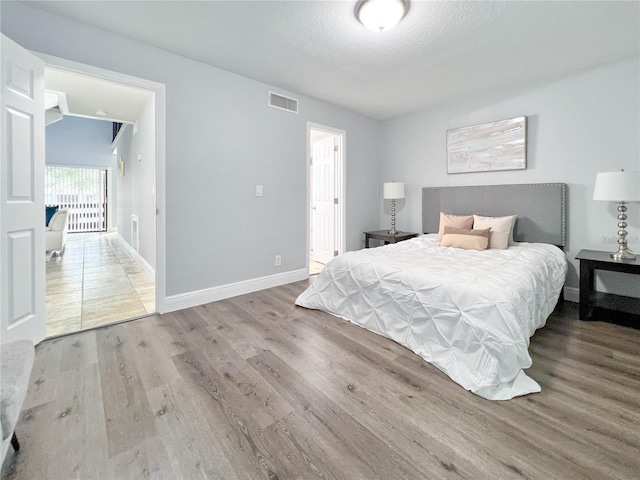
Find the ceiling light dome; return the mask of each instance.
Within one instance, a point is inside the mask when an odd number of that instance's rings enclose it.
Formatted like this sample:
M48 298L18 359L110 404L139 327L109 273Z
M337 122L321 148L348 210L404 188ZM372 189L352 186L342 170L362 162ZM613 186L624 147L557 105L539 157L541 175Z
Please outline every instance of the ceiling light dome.
M357 16L361 23L368 29L375 32L380 32L388 30L394 27L402 18L406 10L404 0L364 0L358 10Z

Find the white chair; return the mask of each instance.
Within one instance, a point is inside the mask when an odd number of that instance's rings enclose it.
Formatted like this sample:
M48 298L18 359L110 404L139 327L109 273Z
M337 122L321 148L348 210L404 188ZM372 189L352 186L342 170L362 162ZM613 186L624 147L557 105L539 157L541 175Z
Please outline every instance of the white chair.
M45 230L46 247L46 251L52 251L60 253L64 250L68 228L69 216L68 210L65 209L59 210L54 214Z

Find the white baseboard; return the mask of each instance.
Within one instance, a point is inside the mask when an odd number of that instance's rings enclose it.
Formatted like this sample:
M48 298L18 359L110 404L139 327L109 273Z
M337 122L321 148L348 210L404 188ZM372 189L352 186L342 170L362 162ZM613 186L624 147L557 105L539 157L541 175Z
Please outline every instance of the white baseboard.
M574 287L564 287L564 299L571 302L575 303L579 303L579 289Z
M129 244L119 233L117 234L123 245L132 256L136 258L136 260L140 263L147 273L150 276L155 279L155 269Z
M169 296L165 298L163 313L184 309L245 294L307 279L310 276L307 268L292 271L248 280L191 292ZM564 296L565 300L579 304L579 289L574 287L564 287Z
M267 276L201 290L169 296L165 298L163 313L184 309L241 295L307 279L309 278L308 268L286 272Z

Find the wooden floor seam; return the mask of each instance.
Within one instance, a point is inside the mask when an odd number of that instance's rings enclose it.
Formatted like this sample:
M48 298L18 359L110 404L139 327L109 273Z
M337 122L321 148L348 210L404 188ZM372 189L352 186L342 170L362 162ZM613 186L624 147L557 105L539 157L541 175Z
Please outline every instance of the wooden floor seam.
M463 390L442 372L402 346L351 323L321 312L297 307L293 303L311 279L187 309L48 340L37 346L34 370L17 431L23 448L6 462L2 476L8 480L57 479L313 479L639 479L640 468L640 331L612 324L578 321L577 305L564 301L531 340L530 351L534 364L526 372L541 385L542 392L504 401L489 401Z

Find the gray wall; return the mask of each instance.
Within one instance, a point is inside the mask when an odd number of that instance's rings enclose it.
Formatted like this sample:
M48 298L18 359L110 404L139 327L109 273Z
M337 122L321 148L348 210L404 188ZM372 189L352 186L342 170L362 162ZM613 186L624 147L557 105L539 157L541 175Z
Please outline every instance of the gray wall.
M135 134L133 125L127 125L116 143L118 158L122 157L125 165L124 176L117 174L118 194L118 232L124 240L133 246L131 224L132 215L136 215L138 219L138 232L139 254L152 268L156 268L156 215L155 192L156 176L155 153L155 110L153 100L149 100L137 120L137 130Z
M167 295L173 295L303 268L306 264L306 121L346 130L346 200L347 250L362 247L362 230L388 226L388 205L382 207L381 182L395 180L406 182L407 199L399 205L398 226L404 230L420 231L420 187L427 185L458 185L545 182L566 182L569 186L569 214L568 257L572 262L567 285L577 287L575 254L582 248L612 249L605 237L615 237L615 206L590 199L596 172L639 168L639 60L635 59L609 65L546 84L531 85L382 122L378 122L322 102L294 94L300 101L300 113L296 115L266 107L267 91L273 87L12 2L2 2L2 32L32 50L164 83L167 89L166 187L167 207ZM445 168L445 133L447 129L522 115L529 116L528 167L526 171L447 175ZM638 295L638 279L613 275L603 277L602 288L630 295ZM638 250L639 205L630 206L630 236L632 247ZM264 198L255 198L255 184L264 184ZM282 267L272 266L275 254L282 254Z
M166 261L167 295L174 295L304 268L307 264L306 165L306 122L310 121L346 131L346 201L347 249L360 248L363 231L379 224L379 197L378 122L323 102L293 94L300 102L298 115L270 108L266 105L268 91L288 92L90 27L13 2L2 2L2 32L28 49L166 84ZM264 185L264 197L255 197L255 184ZM274 267L275 254L282 254L282 266Z
M636 58L595 68L557 81L499 93L479 99L445 106L400 117L383 122L381 134L381 181L405 181L407 198L397 214L397 222L403 230L420 231L420 187L429 186L563 182L568 184L568 239L567 256L571 263L566 285L578 288L578 263L574 259L580 249L616 250L615 241L617 229L616 204L591 200L597 171L640 170L640 60ZM528 116L528 168L523 171L446 175L446 133L448 129L514 117ZM640 282L636 276L612 273L600 276L600 288L622 294L640 297ZM640 252L640 203L629 204L629 231L630 248ZM380 221L385 227L389 222L389 206L385 205Z
M46 127L46 163L67 166L76 166L115 167L115 157L111 154L112 122L69 116L65 116L63 119Z

